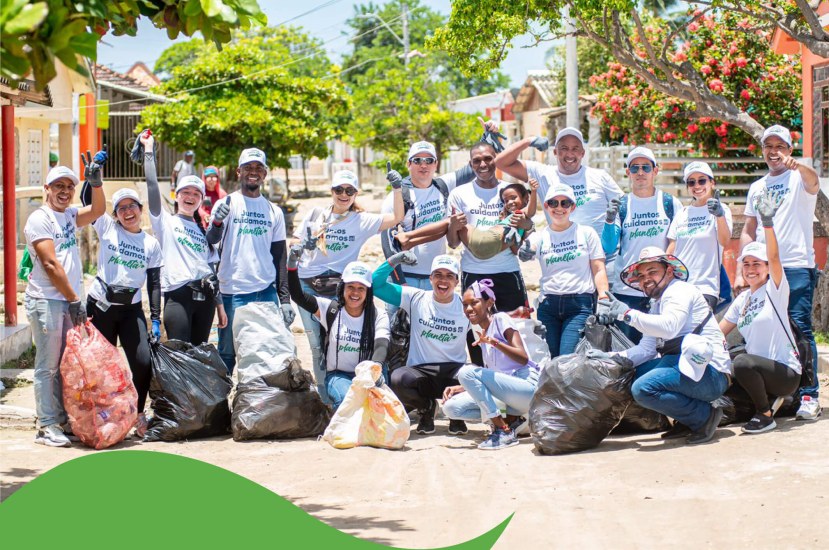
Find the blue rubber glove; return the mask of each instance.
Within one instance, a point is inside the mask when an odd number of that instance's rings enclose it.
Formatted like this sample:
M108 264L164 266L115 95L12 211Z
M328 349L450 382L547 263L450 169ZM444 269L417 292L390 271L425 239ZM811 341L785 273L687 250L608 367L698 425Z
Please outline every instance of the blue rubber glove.
M108 148L106 144L104 144L101 150L96 153L93 158L93 161L101 166L105 166L108 161L108 152L107 148Z
M160 329L161 321L159 320L152 320L151 333L151 343L159 343L161 336Z

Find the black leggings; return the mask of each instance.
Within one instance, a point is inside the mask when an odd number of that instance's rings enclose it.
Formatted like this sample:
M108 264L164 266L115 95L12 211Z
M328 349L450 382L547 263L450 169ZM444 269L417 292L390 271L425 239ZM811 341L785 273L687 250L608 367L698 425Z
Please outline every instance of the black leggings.
M469 288L472 283L484 279L491 279L494 285L493 290L496 298L495 305L497 312L510 312L520 307L529 305L526 289L520 271L502 273L488 274L462 273L462 292ZM477 338L470 330L467 334L467 348L469 352L471 362L479 366L484 366L481 347L472 345Z
M197 346L208 341L211 328L213 324L216 306L212 298L208 297L203 301L193 301L193 290L186 285L177 289L164 293L164 300L163 320L167 338L179 340L190 343Z
M450 386L459 385L457 374L463 364L459 363L436 363L395 369L391 374L391 388L404 406L407 411L428 409L431 401L441 398L445 389Z
M743 354L736 357L733 361L733 368L735 377L739 383L747 392L753 401L758 413L764 413L770 410L768 395L785 397L793 394L799 387L801 376L785 364L761 356L749 354Z
M143 413L152 375L147 326L142 304L122 305L110 305L106 312L98 308L96 300L89 296L87 303L87 312L97 330L101 332L112 345L116 346L119 339L126 356L133 377L133 381L138 395L138 412Z

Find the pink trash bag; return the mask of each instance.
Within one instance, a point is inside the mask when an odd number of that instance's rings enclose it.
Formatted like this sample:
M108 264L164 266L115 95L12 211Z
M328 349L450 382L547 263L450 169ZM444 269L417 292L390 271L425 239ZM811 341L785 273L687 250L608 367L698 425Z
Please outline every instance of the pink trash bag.
M118 351L88 320L84 326L71 328L67 334L67 343L60 367L63 384L63 401L73 433L86 445L98 449L107 448L123 440L137 421L137 394L127 362Z

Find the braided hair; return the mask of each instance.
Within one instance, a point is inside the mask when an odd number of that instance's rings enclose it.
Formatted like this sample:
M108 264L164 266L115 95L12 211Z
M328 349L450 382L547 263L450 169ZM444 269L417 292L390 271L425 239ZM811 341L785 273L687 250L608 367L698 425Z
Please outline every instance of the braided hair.
M375 327L377 312L373 299L373 292L372 287L367 287L363 313L363 325L361 330L359 360L360 362L368 360L372 357L374 351ZM339 341L345 300L344 293L345 283L341 282L337 285L336 296L336 300L341 306L337 316L337 325L336 340ZM337 346L335 354L335 370L338 365L339 346Z

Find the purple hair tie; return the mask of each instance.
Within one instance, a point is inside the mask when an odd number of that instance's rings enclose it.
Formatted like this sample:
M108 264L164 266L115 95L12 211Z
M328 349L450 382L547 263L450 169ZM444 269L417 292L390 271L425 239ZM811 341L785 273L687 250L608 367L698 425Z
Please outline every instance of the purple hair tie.
M483 279L478 281L473 282L470 286L476 298L480 299L485 296L494 301L496 298L493 290L494 282L490 279Z

